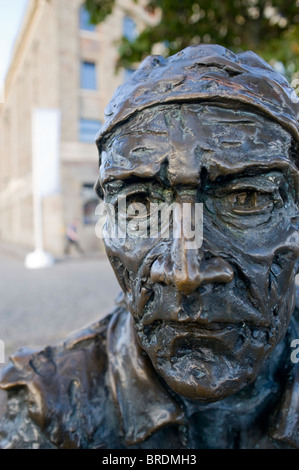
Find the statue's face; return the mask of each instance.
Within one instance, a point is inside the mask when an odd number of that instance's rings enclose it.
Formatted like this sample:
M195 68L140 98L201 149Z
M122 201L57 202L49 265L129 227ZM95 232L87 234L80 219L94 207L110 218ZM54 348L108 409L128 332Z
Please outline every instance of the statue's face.
M102 155L101 179L105 193L106 202L116 204L119 196L126 197L127 206L137 202L149 207L149 203L203 203L203 245L197 249L189 249L186 237L176 238L126 236L122 239L112 238L108 226L105 238L106 250L125 295L134 323L139 343L151 359L153 366L173 391L190 398L208 402L218 400L238 391L256 378L264 362L278 342L284 337L294 306L295 277L299 254L298 209L296 202L298 173L289 156L291 136L277 124L266 118L243 110L230 110L215 106L192 104L157 106L141 113L120 127L109 140Z

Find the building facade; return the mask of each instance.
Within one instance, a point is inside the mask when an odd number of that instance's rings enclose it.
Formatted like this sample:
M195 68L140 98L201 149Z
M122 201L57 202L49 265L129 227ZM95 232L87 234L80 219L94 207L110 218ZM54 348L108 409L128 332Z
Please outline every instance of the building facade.
M57 110L59 114L59 150L56 156L57 162L56 182L42 198L43 247L55 255L63 254L65 239L65 229L75 218L78 222L81 245L85 251L99 250L102 242L95 236L95 208L98 202L93 191L93 186L98 173L98 157L94 139L104 119L104 110L116 87L124 81L127 71L114 72L118 56L116 42L123 34L132 36L147 23L157 21L131 0L117 0L113 13L101 24L95 27L89 23L89 16L82 5L82 0L30 0L21 30L15 45L12 59L5 83L5 101L0 106L0 240L33 249L34 243L33 141L34 137L33 114L34 110ZM47 164L50 175L52 162L42 160L43 170L47 177Z

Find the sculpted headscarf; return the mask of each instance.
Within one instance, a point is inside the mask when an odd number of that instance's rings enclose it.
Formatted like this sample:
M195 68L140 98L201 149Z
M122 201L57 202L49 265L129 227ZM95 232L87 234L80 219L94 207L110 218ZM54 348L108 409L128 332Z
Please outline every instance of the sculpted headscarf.
M278 122L294 136L295 140L299 141L299 103L294 90L283 76L253 52L247 52L236 55L221 45L203 45L191 46L165 60L162 56L150 56L145 59L131 78L117 89L105 112L106 120L97 137L97 144L100 151L103 140L115 127L138 112L155 105L191 101L212 101L229 105L233 101L253 108Z

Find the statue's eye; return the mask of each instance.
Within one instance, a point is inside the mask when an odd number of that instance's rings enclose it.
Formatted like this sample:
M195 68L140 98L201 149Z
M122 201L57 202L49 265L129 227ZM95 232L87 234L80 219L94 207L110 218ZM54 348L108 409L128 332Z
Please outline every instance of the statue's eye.
M269 173L252 176L239 177L228 181L220 181L215 184L211 184L206 190L204 204L206 211L212 215L215 221L224 223L226 227L234 227L241 230L250 229L254 230L259 226L270 226L280 221L289 204L287 195L288 187L285 177L279 172L269 172Z
M242 216L243 215L256 215L261 213L270 212L272 211L274 205L273 196L272 194L261 193L257 191L253 190L247 190L240 192L234 192L230 194L225 197L223 202L226 209L234 214Z
M156 195L150 195L147 191L141 192L136 192L121 197L116 201L115 206L115 213L124 219L129 220L133 218L137 220L138 219L144 219L149 217L155 208L157 206L163 202L162 198Z
M211 196L206 199L205 205L208 210L228 225L232 225L238 228L254 228L269 221L273 213L276 208L282 207L283 203L278 191L264 191L260 189L250 188L242 188L235 190L225 190L218 194Z
M159 234L159 228L161 224L160 218L155 216L158 212L159 205L163 202L162 198L151 194L145 191L143 192L139 191L139 192L128 194L124 197L119 198L115 208L115 215L118 226L122 231L122 233L131 238L145 238L155 231Z
M126 199L126 205L127 209L131 215L136 213L136 217L143 218L146 214L146 216L150 216L151 212L153 209L153 204L159 205L162 201L159 198L151 196L145 193L138 193L128 196Z

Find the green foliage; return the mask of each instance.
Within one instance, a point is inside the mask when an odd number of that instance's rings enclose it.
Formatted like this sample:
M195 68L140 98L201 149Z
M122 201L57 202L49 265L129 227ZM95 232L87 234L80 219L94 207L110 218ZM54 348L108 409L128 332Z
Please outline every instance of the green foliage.
M100 23L105 20L108 15L111 14L115 1L113 0L87 0L85 1L86 9L89 11L92 23L96 24Z
M283 63L290 77L295 71L299 71L299 0L156 0L149 0L146 9L150 11L161 11L161 21L154 26L145 28L137 38L131 42L124 37L120 40L119 47L120 58L119 65L128 68L139 62L146 56L151 53L155 44L163 44L165 55L171 55L192 44L207 43L215 43L220 44L236 52L247 50L252 50L271 62L278 61ZM115 0L86 0L86 6L90 13L92 21L96 23L103 21L112 10ZM137 4L139 0L134 0Z

